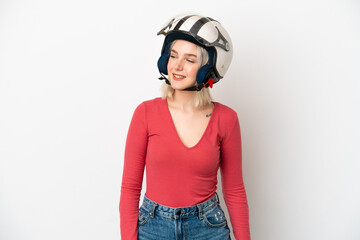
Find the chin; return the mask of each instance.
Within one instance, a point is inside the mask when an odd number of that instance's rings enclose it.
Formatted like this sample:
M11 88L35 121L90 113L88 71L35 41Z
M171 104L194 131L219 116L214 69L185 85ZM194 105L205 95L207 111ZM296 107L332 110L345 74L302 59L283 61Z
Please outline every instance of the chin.
M168 79L170 80L171 87L176 90L180 90L185 89L189 87L194 86L195 82L191 83L188 82L176 81L172 79Z
M174 90L182 90L192 86L193 85L185 84L173 84L175 85L171 85Z

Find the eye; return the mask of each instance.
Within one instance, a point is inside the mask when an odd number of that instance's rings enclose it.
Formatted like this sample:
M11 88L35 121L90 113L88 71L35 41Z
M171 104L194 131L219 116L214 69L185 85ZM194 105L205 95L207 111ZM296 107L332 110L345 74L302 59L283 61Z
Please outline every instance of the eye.
M192 59L187 59L188 62L193 63L196 61L190 60Z
M177 56L171 55L170 54L170 58L175 58Z

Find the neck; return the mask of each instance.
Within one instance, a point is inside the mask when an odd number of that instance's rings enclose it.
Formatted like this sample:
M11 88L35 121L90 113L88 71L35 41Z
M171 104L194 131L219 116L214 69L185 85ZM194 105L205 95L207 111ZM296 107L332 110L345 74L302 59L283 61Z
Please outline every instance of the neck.
M195 97L195 93L197 92L191 91L183 91L175 90L173 97L170 101L173 107L174 107L180 110L187 111L194 111L193 102Z

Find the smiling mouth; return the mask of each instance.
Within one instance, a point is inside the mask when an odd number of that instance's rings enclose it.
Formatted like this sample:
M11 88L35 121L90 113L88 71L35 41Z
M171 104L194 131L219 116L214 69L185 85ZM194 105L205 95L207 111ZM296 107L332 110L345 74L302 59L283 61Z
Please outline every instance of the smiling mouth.
M177 81L180 81L184 79L185 77L185 76L174 74L173 75L173 79Z

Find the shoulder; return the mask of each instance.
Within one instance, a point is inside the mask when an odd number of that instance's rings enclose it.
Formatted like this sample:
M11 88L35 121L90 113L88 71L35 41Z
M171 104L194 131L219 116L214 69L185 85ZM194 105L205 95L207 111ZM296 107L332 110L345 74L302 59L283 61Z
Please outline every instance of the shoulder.
M146 113L147 112L155 112L155 111L160 109L161 104L163 104L165 100L160 97L155 97L157 98L148 99L143 101L136 106L135 111L136 112L143 112L145 115Z
M162 101L166 101L160 97L156 97L151 99L145 100L140 104L145 104L147 106L157 105L161 103Z
M235 120L237 120L238 116L236 111L232 108L224 104L217 102L214 103L217 104L217 112L219 117L224 124L229 124L234 123Z
M232 108L224 104L218 103L217 102L218 111L216 115L217 115L217 119L219 123L218 125L220 134L224 139L232 134L238 134L240 129L240 125L238 115L236 111Z
M143 108L150 107L156 105L157 105L162 102L160 101L166 101L164 100L160 97L157 97L155 98L144 100L137 105L137 108Z
M160 98L162 97L155 97L157 98L153 98L151 99L145 100L141 103L139 104L143 107L149 110L150 111L156 111L157 109L161 109L160 106L165 103L163 102L167 100L165 99Z

